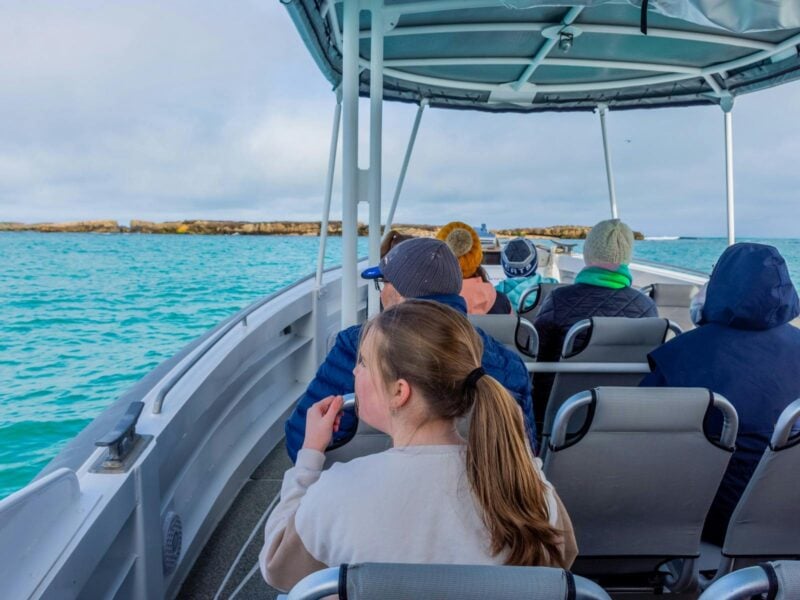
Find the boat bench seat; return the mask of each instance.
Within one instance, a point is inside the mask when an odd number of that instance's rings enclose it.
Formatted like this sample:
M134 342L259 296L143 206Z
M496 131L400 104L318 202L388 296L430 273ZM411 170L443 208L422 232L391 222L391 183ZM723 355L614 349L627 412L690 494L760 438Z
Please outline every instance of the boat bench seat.
M692 330L695 326L690 317L689 309L693 298L699 291L699 285L687 283L654 283L641 290L652 298L656 305L659 316L670 320L678 324L683 331Z
M680 332L680 328L666 319L658 317L642 318L610 317L595 317L577 322L568 332L563 343L561 363L573 365L578 369L581 363L626 363L637 368L628 371L604 372L560 372L556 374L547 403L542 431L542 450L546 453L547 442L552 430L555 417L564 401L579 392L600 386L637 386L645 374L639 366L647 364L647 354L663 343L669 331ZM574 433L580 426L586 411L579 411L570 430ZM588 336L588 340L580 351L573 350Z
M536 360L539 344L539 336L532 323L526 319L513 314L476 315L472 314L467 317L475 327L481 329L501 343L510 350L518 354L524 362L532 362Z
M478 565L363 563L330 568L309 575L292 589L289 596L294 600L315 600L332 595L351 600L434 598L441 600L483 600L487 598L498 600L609 600L609 596L595 583L558 568Z
M733 451L738 425L737 412L727 400L703 388L649 388L601 387L575 395L563 404L556 417L549 449L544 464L544 472L564 503L574 527L579 553L572 570L576 573L597 578L603 586L628 580L638 575L637 585L654 580L676 592L690 588L697 583L693 561L700 554L700 538L705 518ZM712 440L704 429L704 422L710 410L719 410L725 419L720 440ZM588 412L586 422L576 434L570 434L568 426L573 415L582 408ZM659 565L674 560L676 567L673 573L660 575L657 571Z
M793 402L781 413L768 446L761 458L730 519L722 549L722 555L714 580L736 569L766 561L782 558L800 558L800 487L795 479L800 471L800 433L796 432L795 426L800 418L800 399Z

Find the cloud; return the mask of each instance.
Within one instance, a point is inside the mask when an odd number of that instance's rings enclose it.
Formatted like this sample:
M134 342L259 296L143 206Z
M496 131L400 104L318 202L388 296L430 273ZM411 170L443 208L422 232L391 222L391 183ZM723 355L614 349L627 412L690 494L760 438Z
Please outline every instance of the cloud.
M4 116L0 138L0 220L36 221L101 218L132 219L222 218L255 220L319 219L327 166L334 98L281 5L253 0L234 9L217 3L180 1L168 3L109 4L25 2L0 6L0 110ZM396 222L443 222L456 218L497 226L591 223L610 214L598 118L590 114L497 115L428 109L425 113L396 217ZM725 235L725 185L721 110L696 108L611 113L608 119L620 212L634 227L651 234ZM752 235L796 235L796 226L785 216L796 211L797 174L793 162L800 148L793 110L800 102L800 83L738 99L735 112L737 220L739 231ZM387 104L384 111L383 213L387 213L417 107L403 104ZM368 103L361 101L361 166L368 163ZM331 217L341 216L341 179L337 173Z

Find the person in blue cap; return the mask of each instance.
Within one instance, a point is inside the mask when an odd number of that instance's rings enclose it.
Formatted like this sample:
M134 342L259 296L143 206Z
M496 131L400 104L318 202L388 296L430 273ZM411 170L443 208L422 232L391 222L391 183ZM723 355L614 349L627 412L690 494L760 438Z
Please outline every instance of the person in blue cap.
M461 269L455 256L444 242L431 238L415 238L400 243L389 251L381 260L379 265L363 271L362 277L374 281L379 290L383 307L388 308L411 298L433 300L466 314L466 304L460 294L462 283ZM354 369L356 365L358 345L363 325L355 325L340 332L332 348L285 425L287 452L294 463L305 436L306 413L313 404L328 396L348 394L354 391ZM531 446L535 450L536 431L533 417L531 381L526 367L518 355L478 328L484 347L482 362L485 371L500 382L509 391L521 408ZM355 435L358 418L346 412L342 416L338 430L333 439L333 443L340 443Z
M515 311L520 312L531 309L537 302L537 294L531 293L525 300L525 307L519 307L519 301L524 293L542 283L559 283L555 278L544 277L537 273L538 263L538 255L535 246L531 240L524 238L515 238L507 243L501 253L501 263L506 279L498 283L495 287L497 291L505 294L509 299Z
M800 314L800 302L783 257L774 246L752 243L737 243L726 249L715 266L709 280L697 328L681 334L647 355L652 372L643 379L641 386L705 387L731 401L739 416L739 428L734 452L705 522L703 539L721 546L732 513L770 440L776 421L783 410L800 396L800 330L789 323ZM719 413L715 412L708 418L709 434L719 433L722 425Z

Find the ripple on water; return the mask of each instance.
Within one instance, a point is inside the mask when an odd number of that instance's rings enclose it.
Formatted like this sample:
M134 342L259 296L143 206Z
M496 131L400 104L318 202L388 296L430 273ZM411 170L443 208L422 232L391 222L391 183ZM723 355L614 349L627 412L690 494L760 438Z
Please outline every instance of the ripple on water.
M248 304L315 270L318 239L236 236L176 236L0 233L0 256L15 269L0 269L0 302L4 309L0 318L0 375L3 381L0 396L0 498L28 482L61 447L106 406L158 364L173 355L188 343ZM326 256L330 265L340 260L340 238L331 238Z
M173 355L192 340L248 304L314 271L319 240L301 237L126 235L0 233L0 255L10 268L0 268L0 397L0 498L27 483L65 444L105 407L159 363ZM676 240L671 242L649 241L636 243L637 256L707 271L724 247L724 240ZM800 271L800 245L794 240L773 240L789 262L795 282ZM330 238L326 258L328 266L340 261L341 238ZM360 255L366 254L366 240L360 240Z

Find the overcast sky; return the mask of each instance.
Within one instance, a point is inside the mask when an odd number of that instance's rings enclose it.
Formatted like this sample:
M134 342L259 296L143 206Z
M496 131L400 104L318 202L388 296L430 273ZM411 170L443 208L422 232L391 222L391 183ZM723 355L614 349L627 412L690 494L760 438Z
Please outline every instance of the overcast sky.
M174 219L315 220L320 218L334 101L329 84L318 71L278 0L230 2L188 1L115 3L0 0L0 221L32 222L98 219ZM587 114L492 115L426 110L396 218L397 222L438 223L459 219L492 227L590 224L609 215L598 115ZM648 235L725 235L723 116L718 108L684 108L610 113L608 120L621 217ZM734 112L737 235L799 237L800 83L739 98ZM384 205L387 210L416 110L413 106L387 104L384 113ZM332 218L341 217L341 187L337 180ZM367 105L362 104L362 124L368 121ZM359 212L366 221L366 205Z

